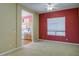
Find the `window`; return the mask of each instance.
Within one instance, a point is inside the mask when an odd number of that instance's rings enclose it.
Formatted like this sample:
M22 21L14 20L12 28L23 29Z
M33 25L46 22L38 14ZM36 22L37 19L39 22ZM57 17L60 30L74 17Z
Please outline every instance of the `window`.
M47 34L50 35L63 36L65 36L65 17L60 17L56 18L48 18L47 21L47 30L48 30Z

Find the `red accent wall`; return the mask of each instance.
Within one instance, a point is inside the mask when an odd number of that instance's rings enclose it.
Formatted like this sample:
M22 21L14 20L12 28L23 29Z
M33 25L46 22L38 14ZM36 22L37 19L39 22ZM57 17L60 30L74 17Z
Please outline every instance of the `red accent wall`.
M40 14L39 17L39 37L40 39L49 40L59 41L68 42L75 43L79 43L79 28L78 15L78 8L73 8L75 9L70 9L59 11L52 12ZM59 36L47 35L47 18L53 18L58 17L62 17L65 16L66 18L65 23L66 21L66 36L65 37L61 36ZM69 40L66 40L67 39Z
M79 7L78 9L78 19L79 17Z

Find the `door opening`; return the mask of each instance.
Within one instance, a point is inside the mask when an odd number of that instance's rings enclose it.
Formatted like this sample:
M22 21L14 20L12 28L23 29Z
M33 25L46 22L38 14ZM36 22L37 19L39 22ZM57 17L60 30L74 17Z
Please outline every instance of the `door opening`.
M21 26L22 30L21 29L22 37L21 35L22 38L22 46L28 44L32 42L32 18L33 18L31 13L28 12L22 9L22 23L21 21L22 25L21 23L22 28Z

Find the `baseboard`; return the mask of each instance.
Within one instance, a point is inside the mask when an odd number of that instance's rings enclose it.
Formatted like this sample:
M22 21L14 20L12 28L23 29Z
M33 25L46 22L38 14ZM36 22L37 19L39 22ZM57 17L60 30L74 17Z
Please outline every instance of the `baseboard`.
M11 52L15 51L21 48L24 47L24 46L18 47L18 48L15 48L7 51L0 54L0 56L4 56L5 54L7 54ZM51 42L55 42L55 43L71 44L71 45L79 45L79 44L76 43L62 42L61 41L51 41ZM43 39L39 39L44 41L50 41L50 40L43 40ZM27 45L28 47L30 44ZM33 42L31 43L32 44ZM25 46L26 46L26 45Z
M73 43L67 42L55 41L48 40L44 40L45 41L49 41L57 43L69 44L74 45L79 45L78 43ZM44 39L40 39L42 40Z
M4 55L17 50L23 47L17 47L19 48L15 48L2 53L0 53L0 56L4 56Z
M25 45L21 46L17 48L12 49L2 53L0 53L0 56L4 56L4 55L12 52L17 50L26 46L28 46L33 43L32 41L32 43Z

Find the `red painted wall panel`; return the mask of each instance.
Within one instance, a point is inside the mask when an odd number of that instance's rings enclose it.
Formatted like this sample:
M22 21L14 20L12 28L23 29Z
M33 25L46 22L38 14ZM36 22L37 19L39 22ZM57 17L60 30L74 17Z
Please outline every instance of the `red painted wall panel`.
M54 12L44 13L39 15L39 38L41 39L50 40L59 41L68 42L75 43L79 43L79 28L78 24L79 26L78 17L78 8L73 8L75 9L71 9L59 11ZM53 18L58 17L62 17L65 16L66 18L65 22L66 20L66 36L65 37L61 36L59 36L47 35L47 18ZM69 40L66 40L67 39Z
M78 9L78 19L79 17L79 7Z

